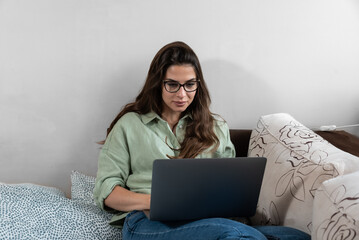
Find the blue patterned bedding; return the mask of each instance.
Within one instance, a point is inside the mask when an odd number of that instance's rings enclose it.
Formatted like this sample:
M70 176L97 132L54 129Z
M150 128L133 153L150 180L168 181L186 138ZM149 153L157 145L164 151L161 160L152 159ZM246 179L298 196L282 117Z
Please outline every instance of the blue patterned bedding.
M72 193L73 199L68 199L63 192L56 188L41 186L33 184L6 184L0 183L0 239L121 239L121 229L112 227L108 223L112 215L103 211L93 203L92 192L94 182L94 178L83 175L77 172L73 172L72 177Z

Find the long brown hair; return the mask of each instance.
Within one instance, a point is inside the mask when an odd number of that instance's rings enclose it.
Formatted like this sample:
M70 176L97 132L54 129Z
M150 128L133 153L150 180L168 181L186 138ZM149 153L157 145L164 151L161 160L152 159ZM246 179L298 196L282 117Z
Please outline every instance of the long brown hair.
M182 115L182 116L188 113L192 115L192 120L187 124L185 136L184 140L181 144L180 151L178 158L193 158L207 149L213 147L210 151L215 151L219 145L219 141L214 131L214 119L212 114L209 109L211 101L209 93L206 85L198 58L194 52L187 44L178 41L166 45L158 51L151 63L145 83L141 91L134 102L127 104L116 117L112 122L107 130L107 136L119 119L128 112L135 112L141 114L145 114L152 111L161 116L163 107L162 92L162 82L169 67L173 65L183 65L188 64L192 66L196 74L197 79L200 80L196 94L193 101Z

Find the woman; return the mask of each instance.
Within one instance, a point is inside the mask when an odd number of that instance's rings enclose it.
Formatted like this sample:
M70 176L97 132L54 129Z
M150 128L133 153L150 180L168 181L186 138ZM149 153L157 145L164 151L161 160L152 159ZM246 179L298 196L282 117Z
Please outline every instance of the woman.
M239 239L267 239L264 235L281 236L288 235L292 239L309 239L307 235L296 230L282 227L260 227L254 228L232 220L220 218L203 219L196 221L189 221L179 224L158 222L148 220L143 211L150 209L150 203L152 164L155 159L174 158L235 157L235 151L230 139L228 126L224 121L214 116L209 110L210 98L197 56L189 46L182 42L174 42L163 47L155 56L150 66L144 87L134 102L126 105L111 124L99 158L99 165L94 192L96 203L103 209L117 213L111 221L112 225L123 226L123 239Z

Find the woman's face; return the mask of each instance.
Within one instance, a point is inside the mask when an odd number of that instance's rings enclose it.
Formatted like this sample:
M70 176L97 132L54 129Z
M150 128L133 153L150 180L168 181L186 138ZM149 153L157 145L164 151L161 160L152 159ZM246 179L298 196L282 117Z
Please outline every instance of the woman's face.
M172 93L166 90L163 83L162 88L163 110L162 114L167 116L172 115L178 116L187 109L187 108L192 102L195 96L196 91L190 92L186 92L183 86L176 92ZM181 84L190 83L196 80L196 75L194 70L191 65L171 65L167 70L164 81L175 81Z

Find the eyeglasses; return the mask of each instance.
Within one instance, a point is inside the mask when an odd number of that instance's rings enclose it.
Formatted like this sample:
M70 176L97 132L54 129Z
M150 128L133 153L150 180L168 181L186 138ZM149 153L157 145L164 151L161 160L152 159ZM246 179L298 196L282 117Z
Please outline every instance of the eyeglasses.
M196 80L191 80L183 84L180 84L179 82L172 80L164 80L164 86L167 92L174 93L178 91L182 86L186 92L192 92L197 90L198 86L198 84L200 80L194 79Z

